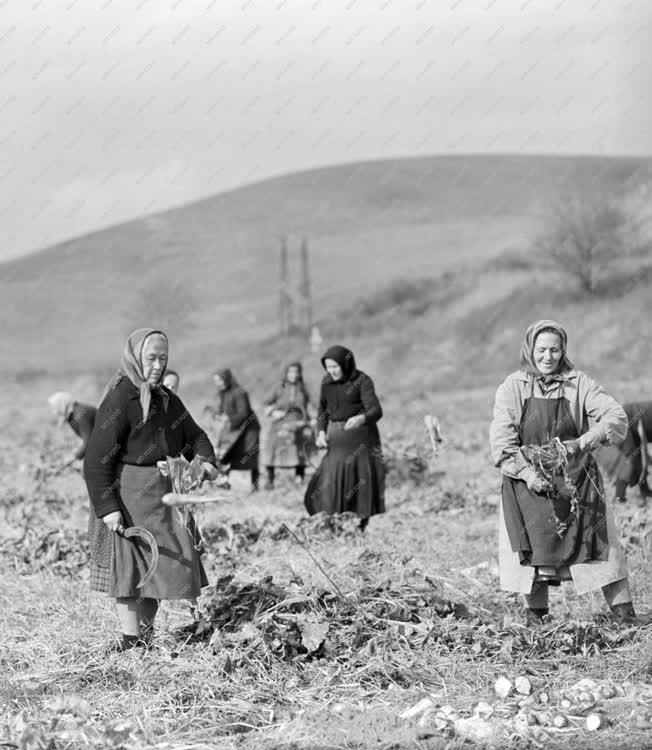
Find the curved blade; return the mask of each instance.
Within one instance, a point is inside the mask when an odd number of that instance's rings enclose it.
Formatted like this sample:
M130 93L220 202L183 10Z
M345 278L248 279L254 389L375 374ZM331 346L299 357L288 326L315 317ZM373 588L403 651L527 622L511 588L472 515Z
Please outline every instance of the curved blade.
M141 539L150 547L151 553L151 561L148 569L141 581L137 584L137 588L143 588L146 584L150 582L157 568L159 560L159 552L157 543L153 535L147 530L141 527L134 526L128 528L123 531L123 536L126 538L137 537Z

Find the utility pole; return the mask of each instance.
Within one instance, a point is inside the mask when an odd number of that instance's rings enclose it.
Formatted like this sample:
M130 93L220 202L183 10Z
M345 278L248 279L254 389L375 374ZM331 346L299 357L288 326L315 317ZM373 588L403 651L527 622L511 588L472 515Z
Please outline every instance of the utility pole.
M301 280L299 290L299 294L301 307L300 314L300 324L306 336L310 332L312 325L312 306L308 243L307 239L304 237L301 244Z
M290 290L287 245L287 241L284 236L281 241L280 256L279 302L279 330L281 335L288 336L293 327L292 300Z

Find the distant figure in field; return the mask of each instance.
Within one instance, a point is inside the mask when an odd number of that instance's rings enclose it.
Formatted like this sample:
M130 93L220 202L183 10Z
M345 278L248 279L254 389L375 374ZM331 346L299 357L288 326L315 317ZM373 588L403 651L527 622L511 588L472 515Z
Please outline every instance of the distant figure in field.
M119 651L148 645L160 600L194 600L208 583L192 531L176 511L161 502L163 495L171 490L170 479L160 473L157 463L170 457L201 458L206 477L213 478L217 475L215 456L209 439L195 422L180 399L162 384L168 357L168 342L164 333L154 329L139 329L130 335L124 347L120 367L105 389L85 457L84 474L96 520L91 535L91 590L114 596L123 639L115 648ZM120 531L131 526L143 527L153 535L159 549L160 557L154 576L142 589L137 588L152 560L147 546L124 537Z
M172 370L167 370L163 379L162 384L171 391L176 394L178 394L179 387L180 381L180 376L176 371Z
M72 464L76 460L81 460L85 457L86 448L94 426L97 409L90 405L77 402L69 392L56 392L47 399L53 414L61 419L61 424L68 424L77 436L81 438L80 445L70 458L65 462L64 466Z
M628 623L636 621L628 580L626 559L618 538L611 508L605 501L601 474L591 452L602 443L620 443L626 435L627 419L622 407L585 373L574 368L567 356L567 333L555 321L541 320L528 328L522 345L519 370L509 375L497 390L490 439L493 458L503 475L502 500L499 523L499 562L501 589L524 594L528 624L534 624L548 613L548 587L572 579L579 595L601 588L617 622ZM566 464L562 475L556 472Z
M624 442L619 446L608 446L601 448L596 455L606 475L614 487L614 499L620 502L625 502L627 488L638 487L638 504L642 507L646 506L647 499L652 493L647 480L648 458L648 442L652 435L652 401L627 403L622 406L628 418L628 430Z
M261 435L261 462L266 468L267 476L266 489L273 489L276 468L294 468L297 483L301 482L305 475L307 446L311 435L309 408L310 398L303 380L302 364L294 362L287 366L282 382L264 401L266 418Z
M326 448L327 452L318 468L309 481L303 501L310 515L323 511L331 515L344 512L355 512L360 519L360 527L363 532L371 516L385 512L385 473L380 436L377 425L383 414L372 379L357 368L353 353L345 347L336 345L329 348L320 360L326 373L322 381L317 422L318 435L316 443L317 447Z
M213 417L223 421L216 447L217 456L221 463L228 465L227 475L229 471L249 471L251 478L251 492L257 491L259 486L259 447L260 423L250 404L248 393L235 379L230 369L226 368L213 372L213 379L217 389L216 407L211 410Z

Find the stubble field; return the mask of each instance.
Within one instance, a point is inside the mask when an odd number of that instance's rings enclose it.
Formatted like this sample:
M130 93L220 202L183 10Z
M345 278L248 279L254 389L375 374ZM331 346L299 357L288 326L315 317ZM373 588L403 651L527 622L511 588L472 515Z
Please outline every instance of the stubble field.
M284 477L276 490L249 497L236 477L229 501L199 511L208 549L205 559L211 585L194 610L187 603L163 603L153 650L106 654L118 625L110 601L89 593L85 531L88 503L82 478L75 470L53 477L53 469L68 453L74 437L32 415L12 434L2 434L3 491L0 500L0 745L11 748L154 748L161 750L219 748L454 748L494 743L501 747L643 748L652 746L652 629L649 625L651 558L650 511L630 504L616 508L617 524L628 553L635 603L643 624L629 629L610 625L601 595L578 597L568 585L551 594L551 621L536 629L525 629L517 597L498 591L496 521L500 484L488 456L487 437L492 391L442 392L429 403L441 418L446 441L437 457L432 456L421 421L406 404L401 414L391 413L379 424L392 469L388 475L387 514L373 518L365 535L358 534L354 520L343 517L334 524L305 516L301 490ZM500 676L517 683L522 691L500 698L493 687ZM599 714L603 727L591 732L587 729L588 714Z

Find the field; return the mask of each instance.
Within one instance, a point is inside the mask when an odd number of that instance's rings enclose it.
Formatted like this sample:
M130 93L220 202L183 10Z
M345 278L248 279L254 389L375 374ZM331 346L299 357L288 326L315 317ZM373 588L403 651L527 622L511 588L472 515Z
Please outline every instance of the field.
M428 696L437 708L448 705L467 718L481 700L495 707L489 725L501 747L649 748L652 670L650 626L622 629L609 624L601 596L576 597L570 586L552 595L552 620L538 630L524 629L517 598L497 590L495 535L499 480L488 459L485 436L491 392L481 391L443 397L432 403L442 417L446 443L438 457L430 457L425 432L394 419L384 436L388 454L419 456L428 464L410 474L407 462L389 474L388 513L372 521L363 537L345 517L334 529L320 519L306 519L300 490L287 481L274 491L243 499L242 483L234 482L233 500L200 513L210 551L206 557L211 583L222 582L193 614L187 604L164 604L153 651L105 655L117 626L110 602L88 592L85 546L86 499L81 477L75 471L52 478L48 473L74 441L50 424L38 435L26 429L18 447L2 437L5 481L0 560L3 585L1 615L0 741L23 748L103 747L193 748L451 748L467 746L462 731L486 731L472 722L469 729L436 728L436 713L401 719L401 714ZM600 685L623 686L624 694L597 703L611 725L592 733L585 728L586 705L552 711L571 716L568 728L525 727L514 698L499 699L492 688L498 677L528 676L536 695L545 690L553 707L561 700L557 693L588 677ZM652 569L648 511L628 505L617 508L618 525L628 552L637 609L645 616L651 609L649 582ZM190 636L195 615L207 630L203 640ZM34 478L38 465L47 470Z
M570 188L581 191L598 182L617 192L649 176L650 159L511 157L436 158L350 165L287 176L81 238L3 265L0 284L2 388L0 392L0 577L0 747L34 750L73 748L149 748L153 750L358 748L565 747L583 748L652 748L651 510L627 504L615 508L618 529L628 554L634 599L642 623L628 630L611 624L602 595L576 596L571 585L551 593L551 620L537 629L524 628L520 601L498 589L496 525L501 481L489 458L488 429L495 386L515 365L526 323L541 317L559 319L569 329L570 357L621 401L652 398L645 321L652 316L651 239L611 267L599 295L582 294L574 280L530 251L546 202ZM164 603L152 651L107 654L118 625L111 602L88 592L86 525L88 500L78 468L54 473L76 443L71 431L53 424L45 400L54 390L70 390L79 401L96 402L129 330L148 324L171 329L171 366L182 371L181 396L196 418L212 396L211 369L230 364L258 407L288 361L301 358L312 393L322 372L304 336L281 338L275 333L277 238L287 233L294 248L304 232L310 238L316 318L325 342L351 345L361 368L373 376L385 411L380 427L389 466L386 514L373 519L363 536L346 516L331 524L305 515L301 490L284 477L277 490L246 497L244 481L236 481L227 501L199 511L208 547L205 559L211 586L196 605ZM446 442L435 457L422 426L426 412L440 417ZM501 676L519 684L524 692L499 698L493 686ZM605 726L589 732L586 714L599 714Z

